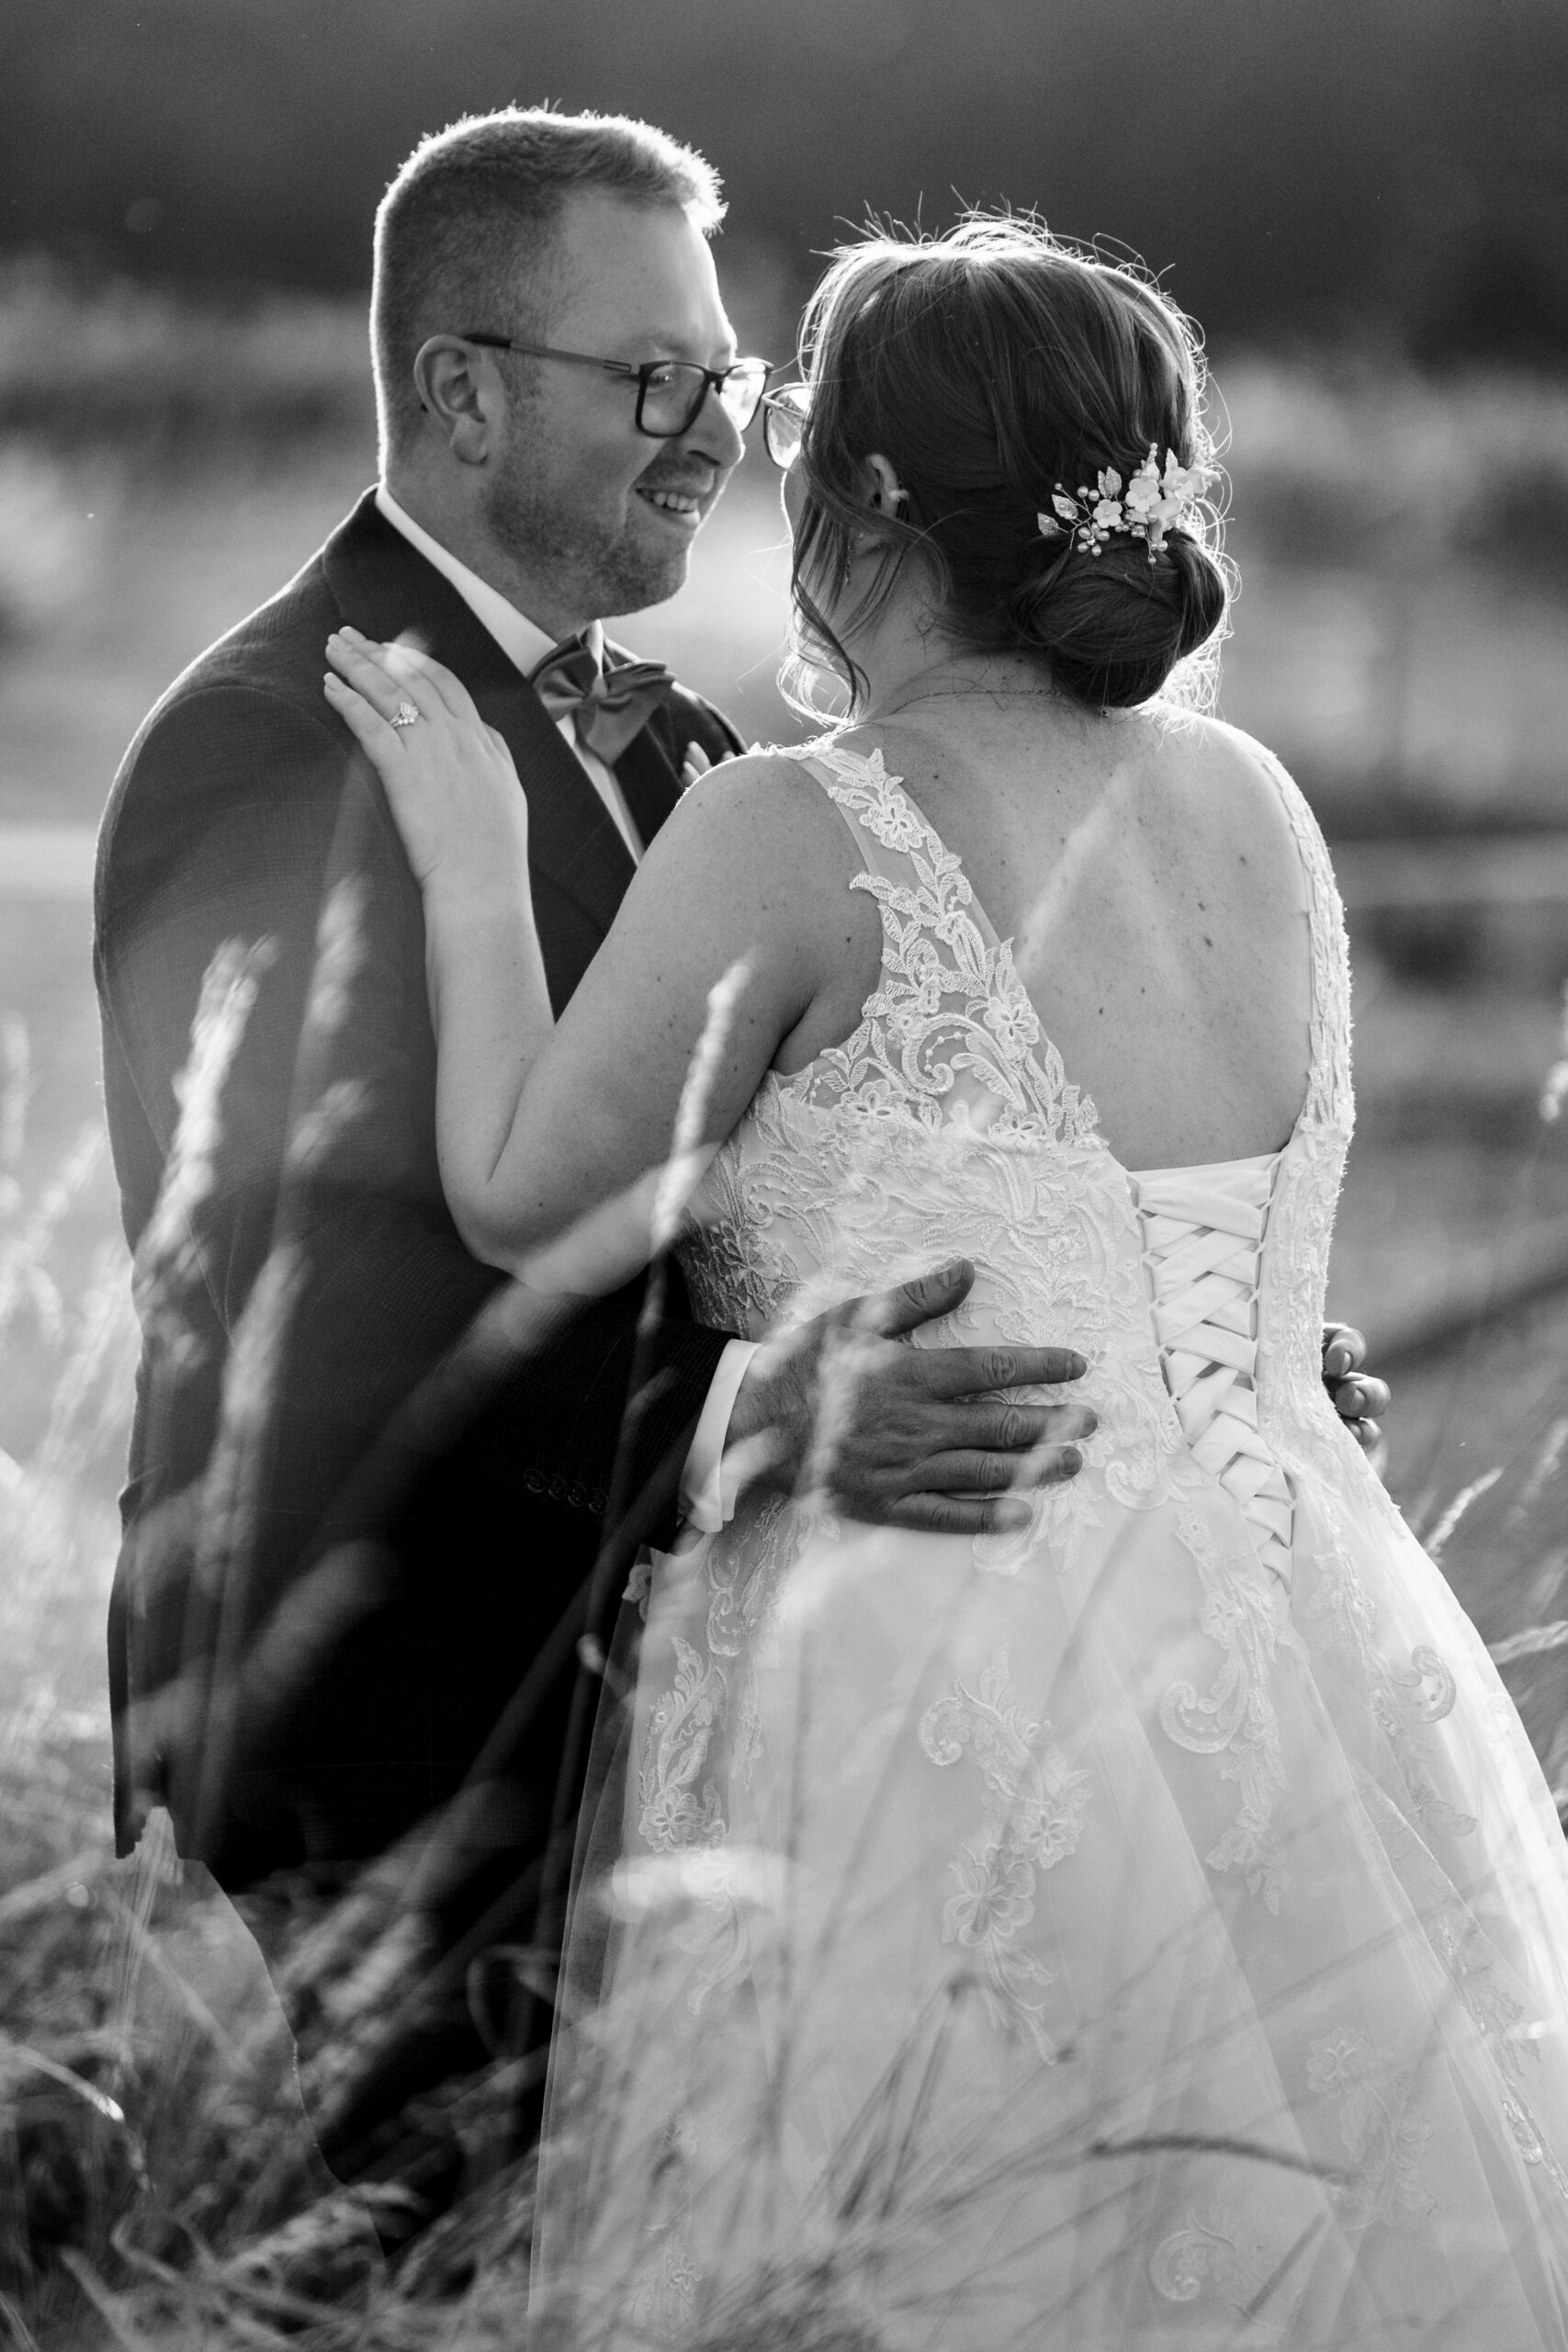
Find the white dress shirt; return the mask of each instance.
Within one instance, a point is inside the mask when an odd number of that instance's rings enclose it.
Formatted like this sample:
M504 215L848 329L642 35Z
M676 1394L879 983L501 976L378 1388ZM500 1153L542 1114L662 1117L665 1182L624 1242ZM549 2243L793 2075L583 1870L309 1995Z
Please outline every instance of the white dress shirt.
M684 1467L680 1492L685 1527L705 1533L715 1532L729 1521L738 1498L733 1476L727 1476L725 1443L738 1392L757 1344L732 1340L718 1363ZM525 677L554 649L554 640L413 520L382 484L375 495L378 511L452 586ZM579 738L572 714L558 721L559 731L615 821L635 863L641 864L644 847L615 772ZM594 620L585 638L602 665L604 631Z
M376 493L378 511L453 586L515 666L526 676L554 648L555 641L414 521L382 485ZM579 738L573 713L559 718L558 728L611 815L635 863L640 864L644 849L615 774ZM603 667L603 628L595 620L586 633L586 641Z

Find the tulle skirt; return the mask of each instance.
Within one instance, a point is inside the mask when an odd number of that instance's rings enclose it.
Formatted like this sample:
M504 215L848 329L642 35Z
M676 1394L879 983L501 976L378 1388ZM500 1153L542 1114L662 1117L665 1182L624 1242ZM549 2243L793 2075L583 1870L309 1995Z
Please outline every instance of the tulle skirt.
M859 1528L771 1500L653 1574L634 1679L607 1694L601 1812L580 1864L543 2158L533 2324L539 2346L828 2346L838 2352L1294 2346L1536 2352L1568 2346L1568 1873L1555 1813L1512 1705L1466 1616L1358 1461L1337 1485L1298 1482L1292 1577L1267 1570L1229 1498L1201 1479L1143 1510L1101 1501L1071 1532L1009 1548Z

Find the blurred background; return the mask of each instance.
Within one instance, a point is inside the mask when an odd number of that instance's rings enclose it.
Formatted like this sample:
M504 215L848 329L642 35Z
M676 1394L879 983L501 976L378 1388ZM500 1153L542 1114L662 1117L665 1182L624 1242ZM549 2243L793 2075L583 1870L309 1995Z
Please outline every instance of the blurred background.
M21 1533L7 1668L102 1791L99 1614L127 1396L125 1274L96 1125L96 1040L88 962L91 837L119 756L146 707L199 649L290 576L374 473L365 316L373 207L415 138L460 114L516 100L645 113L710 154L731 198L717 258L743 345L784 359L820 254L874 210L940 229L969 200L1037 206L1056 229L1139 254L1205 326L1233 488L1229 544L1244 582L1224 661L1222 712L1277 747L1311 797L1337 850L1356 951L1359 1124L1335 1259L1333 1298L1399 1382L1388 1476L1429 1534L1495 1469L1438 1543L1489 1634L1551 1617L1568 1554L1552 1475L1568 1436L1568 1159L1555 1112L1568 952L1568 818L1563 729L1568 567L1568 9L1551 0L5 0L0 90L0 1001L6 1077L0 1145L0 1503ZM625 627L764 739L799 731L775 693L784 576L774 480L759 449L739 471L677 602Z

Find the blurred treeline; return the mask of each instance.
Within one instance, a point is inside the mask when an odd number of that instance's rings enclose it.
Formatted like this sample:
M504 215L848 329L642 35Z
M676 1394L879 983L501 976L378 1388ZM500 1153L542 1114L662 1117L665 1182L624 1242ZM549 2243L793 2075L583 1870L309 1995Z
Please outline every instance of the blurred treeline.
M1426 365L1476 358L1537 366L1568 362L1568 10L1562 0L5 0L0 109L0 248L49 248L87 272L129 271L215 285L344 289L364 284L370 216L386 179L418 135L462 112L517 100L643 112L709 152L729 185L728 275L745 328L776 336L821 247L871 207L942 225L963 198L1038 205L1061 230L1115 237L1138 250L1220 341L1375 343Z
M717 258L742 341L782 361L821 252L875 209L940 228L969 199L1037 206L1058 229L1139 253L1207 329L1243 589L1224 663L1224 712L1282 750L1337 840L1563 829L1561 684L1568 632L1568 0L0 0L0 722L8 731L12 804L88 816L141 710L167 676L300 561L375 465L365 316L371 218L382 187L422 131L513 99L643 112L711 154L732 200ZM649 642L766 740L791 730L773 684L784 624L774 483L759 456L732 487L683 597L647 620ZM1446 900L1366 916L1458 972L1463 925L1558 976L1563 882L1485 882L1486 912L1461 921ZM92 742L61 752L59 713L83 672L94 678Z

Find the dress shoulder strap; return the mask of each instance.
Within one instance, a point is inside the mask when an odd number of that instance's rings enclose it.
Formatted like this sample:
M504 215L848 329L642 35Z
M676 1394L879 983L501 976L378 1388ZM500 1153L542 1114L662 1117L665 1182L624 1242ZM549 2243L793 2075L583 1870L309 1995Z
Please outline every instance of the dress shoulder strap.
M850 887L868 893L878 905L883 927L882 983L863 1007L860 1030L789 1082L792 1091L813 1102L849 1101L881 1117L898 1108L928 1126L983 1126L992 1135L1078 1142L1094 1132L1094 1105L1066 1080L1056 1049L1046 1039L1013 965L1010 944L999 940L960 864L875 751L863 757L828 738L787 751L815 778L840 811L863 863Z
M1311 1074L1304 1116L1316 1125L1338 1127L1348 1139L1355 1118L1350 1060L1350 986L1348 951L1343 905L1335 879L1329 852L1314 815L1296 783L1275 755L1258 746L1266 771L1276 789L1298 850L1305 886L1310 941L1312 996Z
M901 882L912 881L911 857L920 857L928 870L952 875L961 904L972 906L972 892L956 859L902 787L901 780L887 772L880 750L864 756L840 746L830 736L783 750L807 771L837 807L865 863L866 874L856 881L859 888L874 878ZM985 931L990 928L980 909L973 909Z

